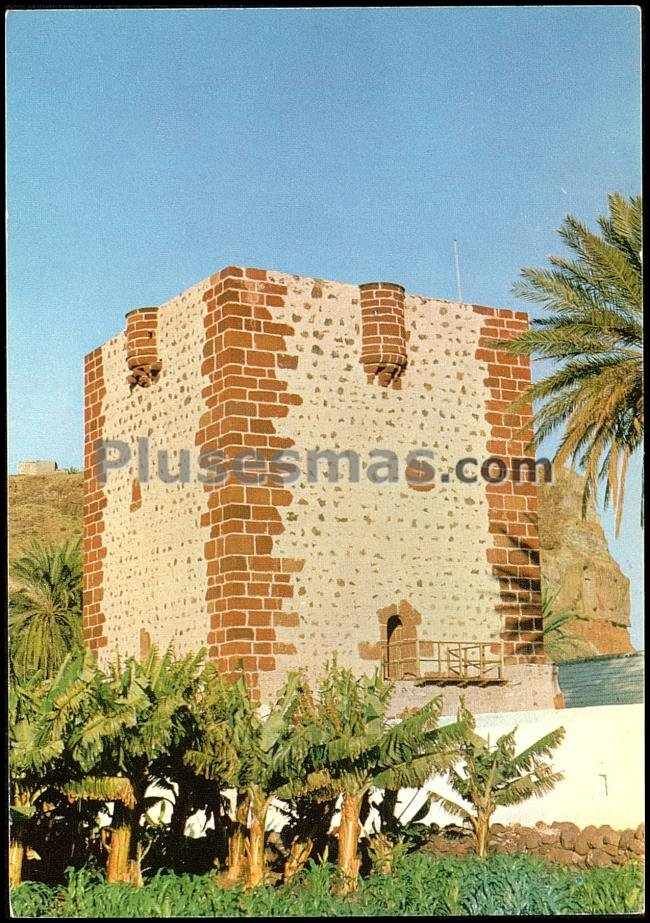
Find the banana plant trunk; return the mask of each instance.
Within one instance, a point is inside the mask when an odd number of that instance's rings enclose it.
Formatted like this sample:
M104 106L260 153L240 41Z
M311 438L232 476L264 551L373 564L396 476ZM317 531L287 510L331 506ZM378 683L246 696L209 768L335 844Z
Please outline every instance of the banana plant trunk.
M308 836L305 840L295 839L292 844L283 869L283 880L286 884L293 879L306 865L313 850L314 840Z
M478 857L483 858L486 856L489 844L490 822L490 813L480 810L473 824L476 847L476 852Z
M20 819L10 824L9 869L9 884L11 888L19 886L22 880L24 860L26 851L25 831L25 821ZM12 787L12 804L20 811L26 811L32 803L35 793L25 788Z
M342 876L342 880L338 890L340 894L347 894L357 889L360 860L358 853L358 845L360 830L359 817L363 795L344 794L341 808L341 817L338 832L338 867Z
M227 868L224 874L220 876L221 884L226 887L233 886L241 882L245 875L245 858L246 832L249 809L249 798L244 792L237 792L233 828L228 841L228 849Z
M265 831L268 808L268 801L260 792L254 791L251 797L251 819L246 847L248 863L248 872L247 887L252 888L264 883L266 871L265 846Z
M115 801L110 833L106 876L109 883L141 883L141 876L139 866L139 852L137 848L137 828L140 814L138 808L130 808L120 801Z
M21 836L18 834L11 839L9 850L9 884L11 888L18 887L22 881L22 873L25 850L25 846Z

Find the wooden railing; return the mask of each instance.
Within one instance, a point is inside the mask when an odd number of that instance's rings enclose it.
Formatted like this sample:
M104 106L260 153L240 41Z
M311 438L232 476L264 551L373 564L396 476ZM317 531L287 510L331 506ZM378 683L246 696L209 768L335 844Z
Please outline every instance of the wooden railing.
M382 661L384 678L391 680L415 680L458 685L504 683L504 656L502 644L495 653L496 642L425 641L409 640L390 643Z

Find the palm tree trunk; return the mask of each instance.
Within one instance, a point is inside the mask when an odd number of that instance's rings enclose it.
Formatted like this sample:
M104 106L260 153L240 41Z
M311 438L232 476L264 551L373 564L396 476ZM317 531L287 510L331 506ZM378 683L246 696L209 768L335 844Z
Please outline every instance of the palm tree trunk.
M227 871L220 878L221 884L226 887L234 886L243 879L245 870L245 847L246 831L249 808L249 800L247 794L237 791L234 824L228 843Z
M249 867L247 884L250 889L256 887L264 882L266 870L265 849L265 831L268 802L261 794L256 792L251 800L251 820L246 847L246 851Z
M9 852L9 884L11 888L18 887L22 881L22 873L25 850L24 844L20 835L15 835L10 843Z
M341 808L341 818L338 833L338 867L342 875L342 883L338 890L340 894L346 894L356 890L360 863L358 852L358 844L360 829L359 817L362 799L362 795L354 795L344 794Z

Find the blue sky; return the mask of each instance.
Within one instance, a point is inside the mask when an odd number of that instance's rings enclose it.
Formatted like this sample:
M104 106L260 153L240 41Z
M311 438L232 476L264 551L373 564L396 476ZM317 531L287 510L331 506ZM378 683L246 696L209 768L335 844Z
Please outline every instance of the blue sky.
M24 458L55 457L62 466L82 464L82 356L121 329L124 312L135 306L162 302L225 264L239 263L346 281L392 278L413 291L454 299L453 239L459 240L463 296L466 301L526 308L509 291L522 265L540 265L558 246L555 231L568 211L590 221L605 210L607 191L640 192L640 12L633 6L556 7L154 11L16 11L8 14L8 228L10 472ZM620 538L611 547L633 584L634 640L642 644L642 535L639 525L639 468L637 464Z

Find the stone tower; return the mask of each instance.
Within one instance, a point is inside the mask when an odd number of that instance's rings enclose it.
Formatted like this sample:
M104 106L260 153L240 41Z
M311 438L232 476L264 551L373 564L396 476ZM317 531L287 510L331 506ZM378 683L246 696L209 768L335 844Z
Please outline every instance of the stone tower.
M128 312L125 330L85 357L85 568L84 629L88 644L105 660L116 651L135 655L172 644L177 653L205 647L226 675L243 670L263 698L276 690L287 670L301 668L314 677L331 654L357 671L382 670L397 683L396 701L411 704L442 688L449 708L461 693L482 710L554 706L553 672L542 651L537 489L525 450L531 410L511 407L530 382L529 360L499 351L495 343L527 329L527 314L412 295L396 283L341 284L264 270L227 267L162 305ZM318 452L338 455L338 472L329 466Z

